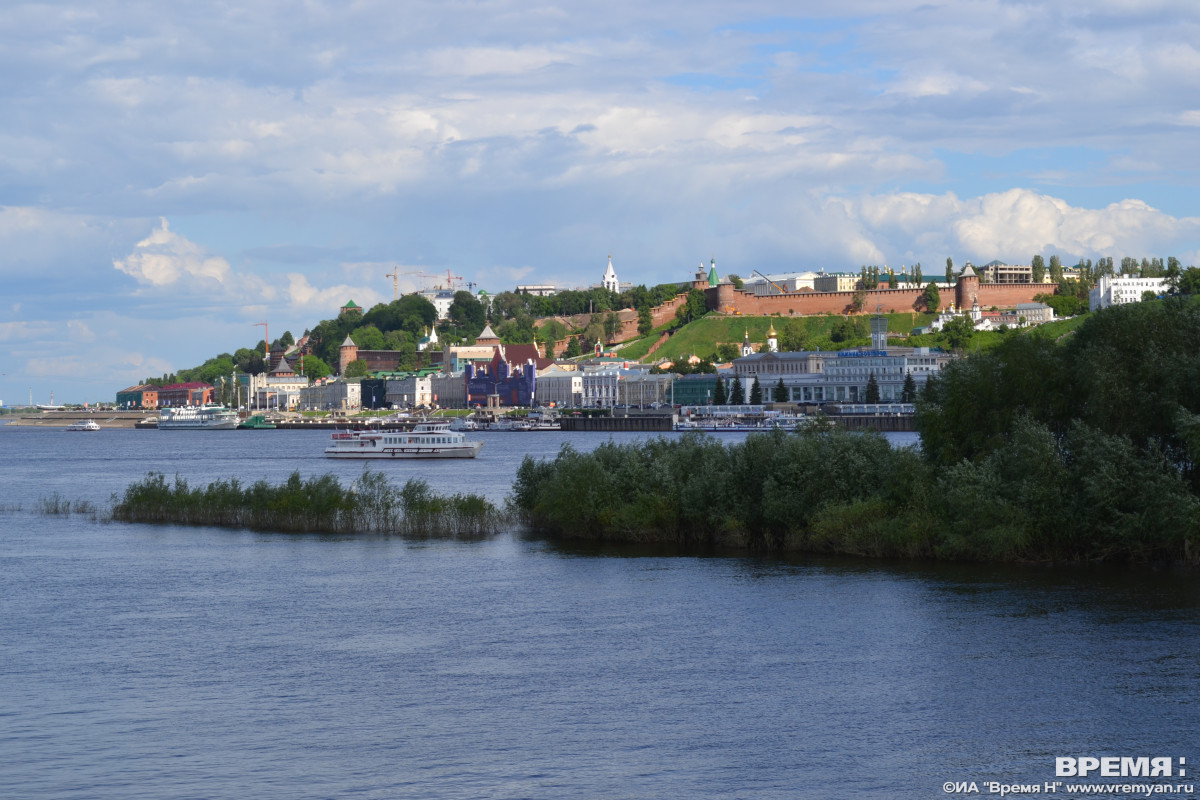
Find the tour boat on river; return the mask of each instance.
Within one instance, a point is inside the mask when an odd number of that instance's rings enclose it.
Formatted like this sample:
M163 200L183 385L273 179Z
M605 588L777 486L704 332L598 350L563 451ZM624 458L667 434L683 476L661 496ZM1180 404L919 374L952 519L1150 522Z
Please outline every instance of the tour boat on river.
M101 430L99 424L92 420L80 420L69 425L66 429L68 431L97 431Z
M235 430L238 424L237 412L219 405L203 405L201 406L189 406L169 407L161 409L157 427L161 430L181 430L188 429L211 430Z
M467 441L463 433L452 431L447 421L418 423L412 431L339 431L332 434L332 443L324 451L326 456L332 458L368 458L391 459L440 458L475 458L483 445L483 441Z

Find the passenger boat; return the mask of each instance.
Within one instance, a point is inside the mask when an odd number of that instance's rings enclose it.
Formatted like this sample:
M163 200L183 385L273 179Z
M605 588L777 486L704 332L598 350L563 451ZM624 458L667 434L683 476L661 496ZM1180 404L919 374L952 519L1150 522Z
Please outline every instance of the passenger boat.
M79 420L67 426L66 431L97 431L101 430L99 424L92 420Z
M180 430L187 429L214 430L231 430L236 429L238 422L237 412L218 405L168 407L161 410L157 427L161 430L166 429Z
M442 458L475 458L483 445L483 441L466 441L464 433L452 431L447 421L418 423L412 431L339 431L332 434L332 442L324 451L326 456L332 458L368 458L391 459Z

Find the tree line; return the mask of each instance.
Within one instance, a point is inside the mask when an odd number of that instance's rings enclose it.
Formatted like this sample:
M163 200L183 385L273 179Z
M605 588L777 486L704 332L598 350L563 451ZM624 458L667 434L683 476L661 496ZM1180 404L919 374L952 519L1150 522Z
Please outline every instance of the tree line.
M1061 344L1029 333L1010 336L992 350L955 361L929 382L917 400L920 449L894 448L880 435L851 433L816 425L799 433L755 434L730 447L703 435L619 445L610 442L585 455L565 446L552 460L524 459L514 484L513 503L533 527L553 536L623 541L660 541L692 546L831 552L890 557L982 560L1200 562L1200 351L1200 299L1174 296L1164 300L1116 307L1094 314Z

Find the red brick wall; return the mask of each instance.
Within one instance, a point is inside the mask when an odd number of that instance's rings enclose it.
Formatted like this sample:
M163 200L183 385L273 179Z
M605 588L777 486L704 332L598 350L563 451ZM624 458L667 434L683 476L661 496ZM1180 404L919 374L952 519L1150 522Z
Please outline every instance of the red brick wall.
M707 307L720 313L762 316L777 314L785 316L795 316L831 313L838 314L854 313L853 303L855 292L803 292L779 295L756 296L751 293L735 289L730 283L706 289ZM872 314L878 309L885 313L924 311L923 286L914 288L866 290L861 313ZM1019 303L1032 302L1035 294L1053 293L1055 286L1048 284L983 284L976 291L981 307L1013 307ZM943 295L941 303L946 304L951 299Z
M1057 288L1054 284L1031 283L1027 284L983 284L978 287L978 298L980 306L985 309L994 306L1001 308L1014 307L1018 304L1032 302L1034 297L1039 294L1054 294Z

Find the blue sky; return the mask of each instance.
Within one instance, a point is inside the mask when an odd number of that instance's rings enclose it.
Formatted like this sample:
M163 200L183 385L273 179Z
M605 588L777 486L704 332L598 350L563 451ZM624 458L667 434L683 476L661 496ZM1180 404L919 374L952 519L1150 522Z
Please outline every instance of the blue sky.
M0 400L101 400L146 376L183 368L257 341L261 320L298 335L351 298L364 305L391 298L390 269L456 274L495 292L525 281L583 285L598 281L611 251L620 279L649 283L683 279L714 254L721 273L912 264L940 273L945 260L1027 262L1034 253L1064 257L1174 256L1200 262L1197 137L1200 109L1200 9L1192 2L1105 0L1052 2L849 0L836 4L793 2L332 2L205 4L65 0L6 4L0 35Z

